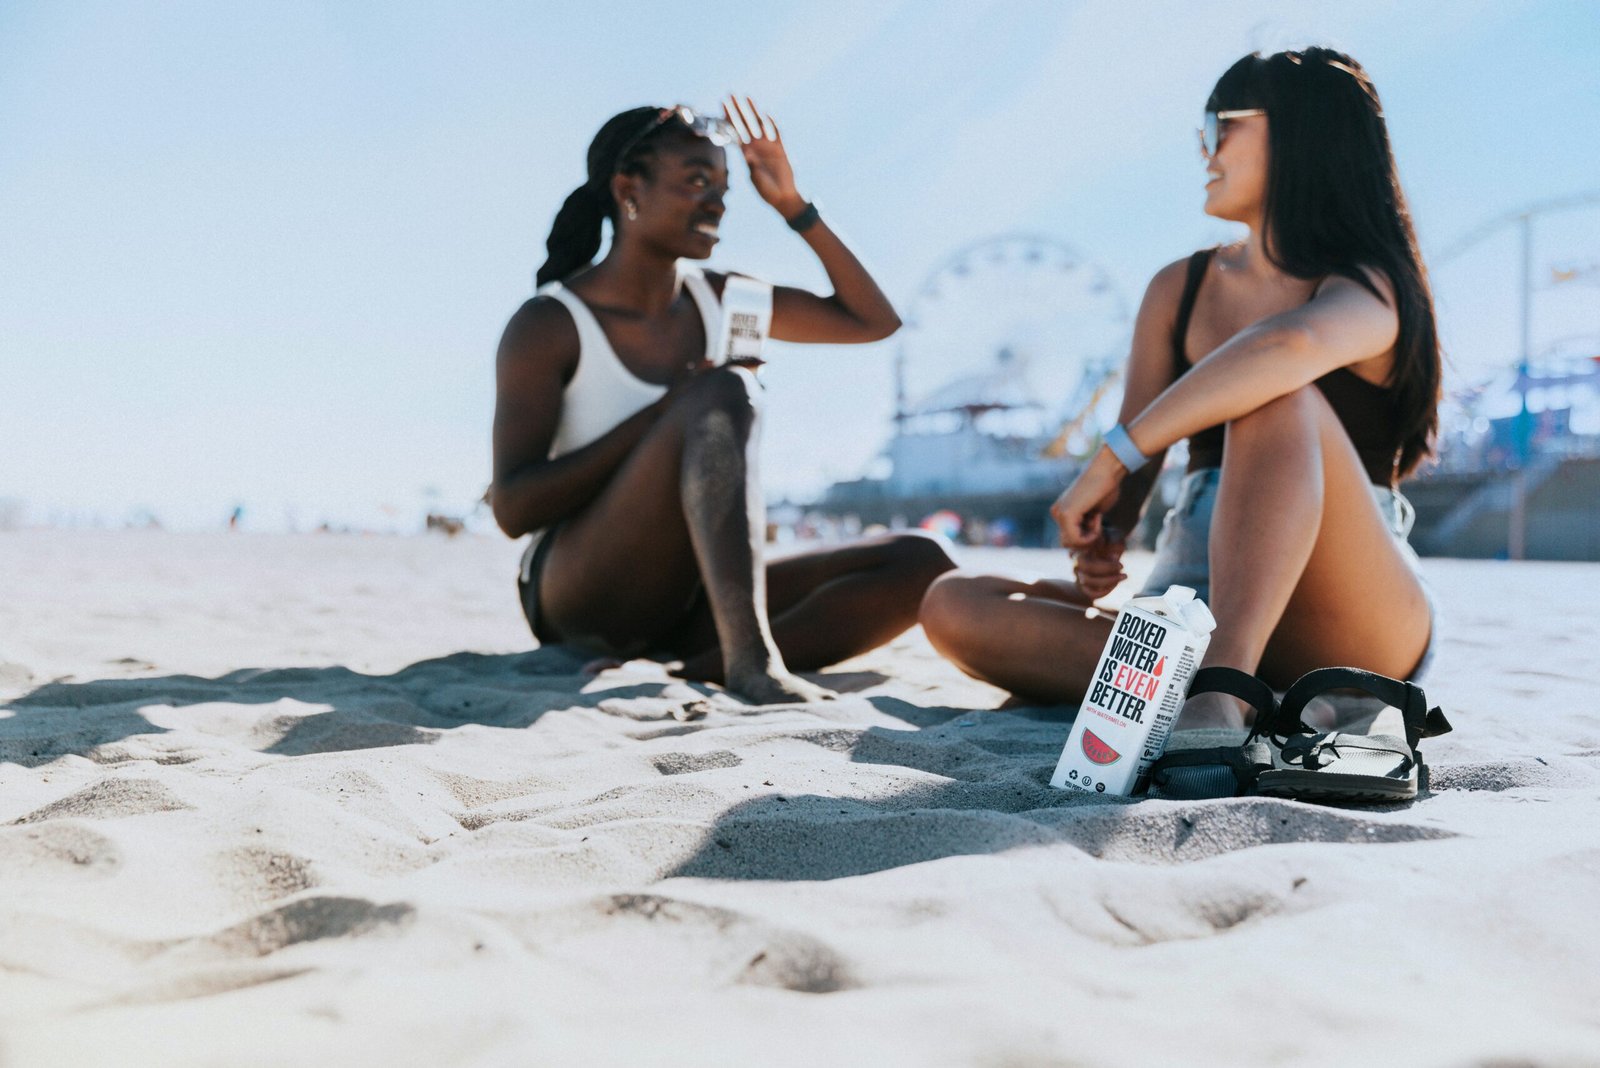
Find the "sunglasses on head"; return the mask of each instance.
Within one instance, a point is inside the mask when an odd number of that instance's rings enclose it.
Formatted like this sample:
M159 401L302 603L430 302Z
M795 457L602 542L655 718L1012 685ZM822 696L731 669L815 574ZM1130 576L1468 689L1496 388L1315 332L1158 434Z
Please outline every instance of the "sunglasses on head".
M718 146L723 146L737 140L734 128L725 118L700 113L685 105L681 105L660 109L659 113L623 144L616 157L620 164L638 144L670 122L679 122L693 135L703 138Z
M1197 132L1199 136L1201 154L1209 160L1219 150L1224 123L1241 118L1266 114L1266 110L1261 108L1206 111L1204 125Z

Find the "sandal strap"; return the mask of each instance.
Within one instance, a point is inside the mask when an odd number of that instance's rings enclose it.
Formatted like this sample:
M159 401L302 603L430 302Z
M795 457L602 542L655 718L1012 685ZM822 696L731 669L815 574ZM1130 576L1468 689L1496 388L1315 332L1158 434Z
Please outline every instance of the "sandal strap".
M1439 706L1429 708L1424 690L1414 684L1353 667L1329 667L1311 671L1291 685L1278 708L1278 721L1272 732L1276 736L1297 733L1316 733L1304 725L1301 714L1312 699L1330 690L1343 689L1358 689L1401 710L1406 733L1406 744L1415 752L1420 739L1449 733L1453 728Z
M1169 784L1174 770L1192 768L1225 767L1232 772L1234 780L1234 796L1242 796L1253 792L1261 771L1272 770L1271 756L1264 746L1225 746L1219 747L1168 751L1155 761L1149 770L1150 783L1160 788Z
M1206 693L1222 693L1242 700L1257 711L1257 724L1274 719L1278 707L1274 693L1269 685L1257 677L1238 669L1220 666L1198 668L1191 681L1188 696Z
M1334 732L1326 734L1314 734L1308 737L1291 739L1280 751L1285 763L1315 772L1328 763L1328 755L1338 758L1341 750L1362 750L1396 755L1405 759L1402 772L1408 772L1419 758L1414 747L1406 746L1398 739L1387 736L1360 735Z

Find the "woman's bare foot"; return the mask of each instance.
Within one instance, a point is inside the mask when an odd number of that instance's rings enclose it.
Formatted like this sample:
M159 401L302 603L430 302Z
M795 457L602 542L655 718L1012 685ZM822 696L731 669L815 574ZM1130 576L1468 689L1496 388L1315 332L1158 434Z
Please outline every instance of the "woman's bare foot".
M721 653L716 648L669 667L669 674L689 680L717 684L755 704L791 703L833 699L837 696L834 692L806 681L783 668L773 668L769 662L761 662L735 677L740 681L735 681L724 672ZM756 692L781 695L758 700L751 698L749 694Z
M1247 718L1246 705L1237 699L1222 693L1209 692L1195 695L1187 700L1174 726L1173 730L1206 729L1243 729L1249 726L1251 717Z
M748 703L758 705L806 703L831 700L837 696L833 692L802 679L784 669L768 665L740 670L736 668L727 673L725 688Z

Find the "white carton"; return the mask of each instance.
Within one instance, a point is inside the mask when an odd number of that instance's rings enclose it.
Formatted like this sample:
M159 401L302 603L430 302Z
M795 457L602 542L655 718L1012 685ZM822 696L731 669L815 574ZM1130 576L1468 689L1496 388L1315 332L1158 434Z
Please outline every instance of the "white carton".
M765 340L770 332L774 288L770 283L730 273L726 278L721 302L723 311L718 339L714 348L714 362L720 365L730 361L761 360Z
M1132 793L1163 749L1216 623L1210 612L1191 588L1173 585L1161 596L1132 599L1123 607L1100 658L1051 782L1052 787L1124 795Z

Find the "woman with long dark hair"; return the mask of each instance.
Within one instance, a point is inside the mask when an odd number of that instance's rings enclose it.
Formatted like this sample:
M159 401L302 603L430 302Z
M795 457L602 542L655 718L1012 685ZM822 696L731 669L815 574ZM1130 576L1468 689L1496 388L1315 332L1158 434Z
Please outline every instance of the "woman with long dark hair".
M631 109L605 122L587 151L587 180L566 199L552 226L536 295L511 317L498 350L492 505L498 525L510 536L535 535L524 556L519 588L528 623L540 642L566 642L608 657L657 652L682 658L685 676L716 681L756 704L811 700L827 694L791 671L814 670L877 646L911 626L928 583L953 565L937 542L917 535L895 535L763 564L764 510L756 464L759 392L747 360L728 360L718 346L730 334L723 307L731 283L746 295L734 331L758 335L765 314L776 340L840 344L880 340L901 323L870 274L799 192L777 126L748 100L714 119L684 107ZM812 247L835 290L830 297L706 270L682 261L706 260L717 243L729 177L724 145L738 141L756 191ZM613 238L604 258L594 264L608 220Z
M1075 582L1020 583L989 576L946 575L928 591L921 618L935 646L967 672L1032 700L1080 701L1111 622L1084 610L1122 581L1123 535L1135 526L1169 446L1189 439L1189 468L1157 546L1157 565L1143 592L1160 594L1172 582L1197 588L1219 622L1204 663L1256 674L1280 690L1312 668L1345 664L1400 678L1420 676L1430 646L1433 615L1407 539L1412 511L1396 487L1430 453L1442 372L1433 306L1375 88L1356 60L1325 48L1242 58L1221 77L1206 105L1201 149L1206 162L1205 212L1248 227L1245 239L1168 264L1151 281L1136 320L1120 423L1051 510L1074 557ZM1190 699L1181 726L1239 725L1243 712L1231 697L1209 692Z

